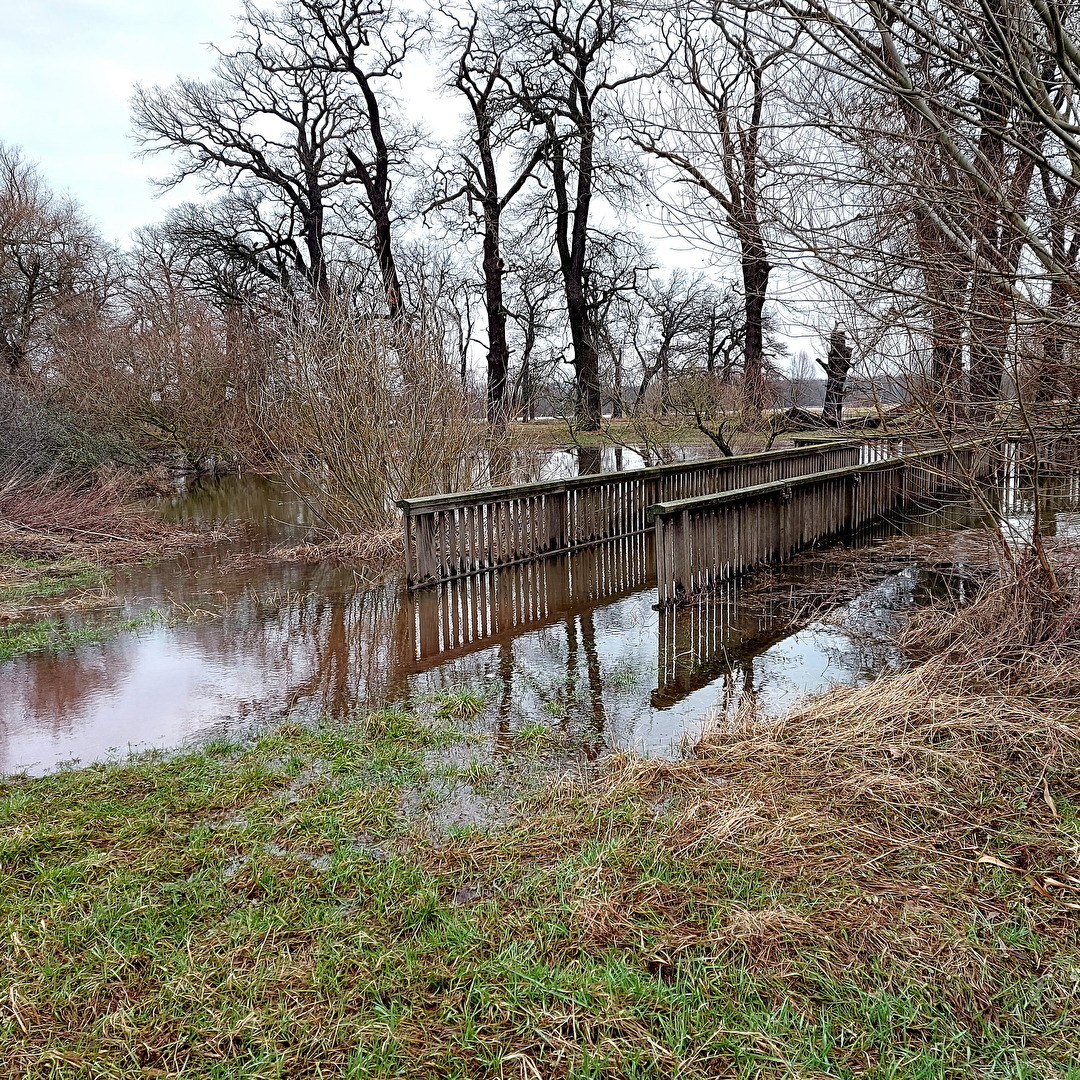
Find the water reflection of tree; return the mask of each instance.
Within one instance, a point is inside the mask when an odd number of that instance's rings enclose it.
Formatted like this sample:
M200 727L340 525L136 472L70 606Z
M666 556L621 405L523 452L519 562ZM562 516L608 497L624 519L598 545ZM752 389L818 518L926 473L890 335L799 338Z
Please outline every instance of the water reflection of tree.
M5 689L0 711L0 773L23 764L14 760L12 748L18 742L18 732L13 729L15 719L57 739L73 734L88 711L88 704L129 676L132 665L133 642L126 638L118 638L97 645L60 653L41 653L5 663L4 677Z
M409 639L408 609L400 601L396 585L388 583L380 587L326 595L315 591L285 603L279 613L261 615L258 603L242 604L230 614L228 632L206 641L208 653L216 651L225 659L243 654L244 662L263 665L268 672L286 672L285 706L290 709L302 704L332 718L343 718L405 690Z

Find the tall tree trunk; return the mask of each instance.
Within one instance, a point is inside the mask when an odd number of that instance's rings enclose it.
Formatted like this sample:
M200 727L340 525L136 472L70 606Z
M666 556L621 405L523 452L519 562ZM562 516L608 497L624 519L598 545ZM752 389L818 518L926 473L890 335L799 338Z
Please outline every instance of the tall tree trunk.
M382 278L388 311L391 318L396 321L402 319L406 313L393 250L392 229L392 221L389 207L384 199L379 198L373 201L372 209L375 228L375 253Z
M373 168L369 168L353 150L348 151L350 161L364 188L374 229L374 252L382 279L389 316L396 321L402 319L405 313L401 287L394 253L390 177L390 156L383 129L381 107L368 76L353 62L347 66L356 80L366 105L368 127L374 150Z
M599 353L593 341L587 303L579 289L568 288L567 304L573 352L573 365L575 373L575 403L577 416L582 429L588 431L599 431L602 414L602 401L599 366Z
M1056 279L1051 282L1047 313L1048 326L1044 338L1043 347L1034 376L1033 396L1037 403L1048 403L1054 401L1060 392L1065 366L1065 350L1067 337L1070 344L1076 339L1067 315L1069 291L1064 281Z
M572 342L576 389L576 406L578 419L584 431L600 430L602 415L602 399L600 383L599 353L585 285L587 260L589 221L594 180L594 148L595 134L591 100L585 88L585 69L579 64L578 77L573 83L571 111L576 111L578 137L574 207L571 212L568 203L569 193L563 176L562 232L569 232L561 252L568 319Z
M317 178L309 176L304 219L302 225L307 260L306 275L312 293L317 297L324 299L328 298L330 286L325 247L325 213L321 192L318 186Z
M745 335L744 344L744 387L747 403L752 412L759 414L764 410L767 398L765 378L764 327L764 313L771 267L765 256L764 244L757 240L744 241L741 264L744 290Z
M509 352L503 282L503 264L500 252L500 214L497 197L488 201L484 211L485 228L484 232L482 265L485 284L485 302L488 336L487 373L487 417L490 424L500 426L506 423L509 413Z
M981 125L978 165L987 183L999 192L997 199L980 198L981 212L976 235L976 261L972 297L970 393L973 401L987 411L1000 396L1010 348L1010 337L1013 324L1013 292L1024 242L1007 211L1021 212L1027 202L1037 156L1045 139L1045 128L1018 115L1010 125L1011 97L996 78L981 80L977 101ZM1006 128L1009 139L1027 149L1020 153L1009 176L1006 167ZM1004 17L1000 0L990 0L994 16Z

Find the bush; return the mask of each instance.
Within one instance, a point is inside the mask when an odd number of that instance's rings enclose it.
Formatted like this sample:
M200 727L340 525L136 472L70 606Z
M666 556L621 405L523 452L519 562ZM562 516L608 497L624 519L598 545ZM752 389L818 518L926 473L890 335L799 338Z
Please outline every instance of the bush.
M489 445L489 431L482 417L482 406L462 384L456 370L444 354L438 337L421 326L399 324L359 314L340 304L319 303L295 318L282 334L283 354L274 370L272 400L264 425L266 437L286 464L298 491L329 530L342 533L365 533L386 529L396 522L395 500L470 487L480 465L480 451Z
M76 479L95 474L106 464L120 462L139 465L141 456L137 448L118 433L107 433L85 416L81 416L65 405L45 397L35 395L30 389L12 381L0 381L0 477L20 476L35 477L50 474Z

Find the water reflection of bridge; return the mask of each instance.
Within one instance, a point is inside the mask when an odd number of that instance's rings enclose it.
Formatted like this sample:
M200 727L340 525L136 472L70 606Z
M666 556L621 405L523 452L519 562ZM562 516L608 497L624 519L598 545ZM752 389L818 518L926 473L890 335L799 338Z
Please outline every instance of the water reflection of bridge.
M493 570L430 587L402 599L411 609L410 666L419 672L476 651L510 641L522 635L550 627L595 608L656 586L652 550L652 533L618 538L571 553Z

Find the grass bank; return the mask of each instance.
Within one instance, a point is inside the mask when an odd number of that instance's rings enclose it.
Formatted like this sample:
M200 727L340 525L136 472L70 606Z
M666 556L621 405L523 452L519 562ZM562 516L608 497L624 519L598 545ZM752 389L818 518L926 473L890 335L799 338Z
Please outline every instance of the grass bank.
M47 477L32 479L14 477L0 482L0 662L32 652L59 651L106 639L119 631L134 629L161 618L158 611L133 620L113 618L87 622L73 616L117 603L109 589L115 568L135 562L156 559L225 539L228 534L220 530L194 532L163 521L137 507L125 491L123 477L91 486L80 486Z
M65 595L83 596L103 593L111 578L109 571L86 559L72 558L47 560L20 557L10 552L2 552L0 556L0 610L9 609L39 600Z
M84 645L102 642L121 632L138 630L161 620L164 616L155 609L137 618L105 620L94 624L71 625L54 618L36 618L0 623L0 662L39 652L61 652Z
M940 659L862 689L837 693L772 725L739 721L683 762L618 759L555 779L535 767L543 746L524 739L503 759L468 718L480 704L468 695L372 715L349 726L284 727L245 745L217 743L193 752L4 782L0 788L0 1039L3 1074L21 1077L673 1077L1078 1078L1080 866L1080 683L1074 645L1027 646L1021 658L955 653L939 619L932 627ZM454 811L487 800L499 809L489 817Z

